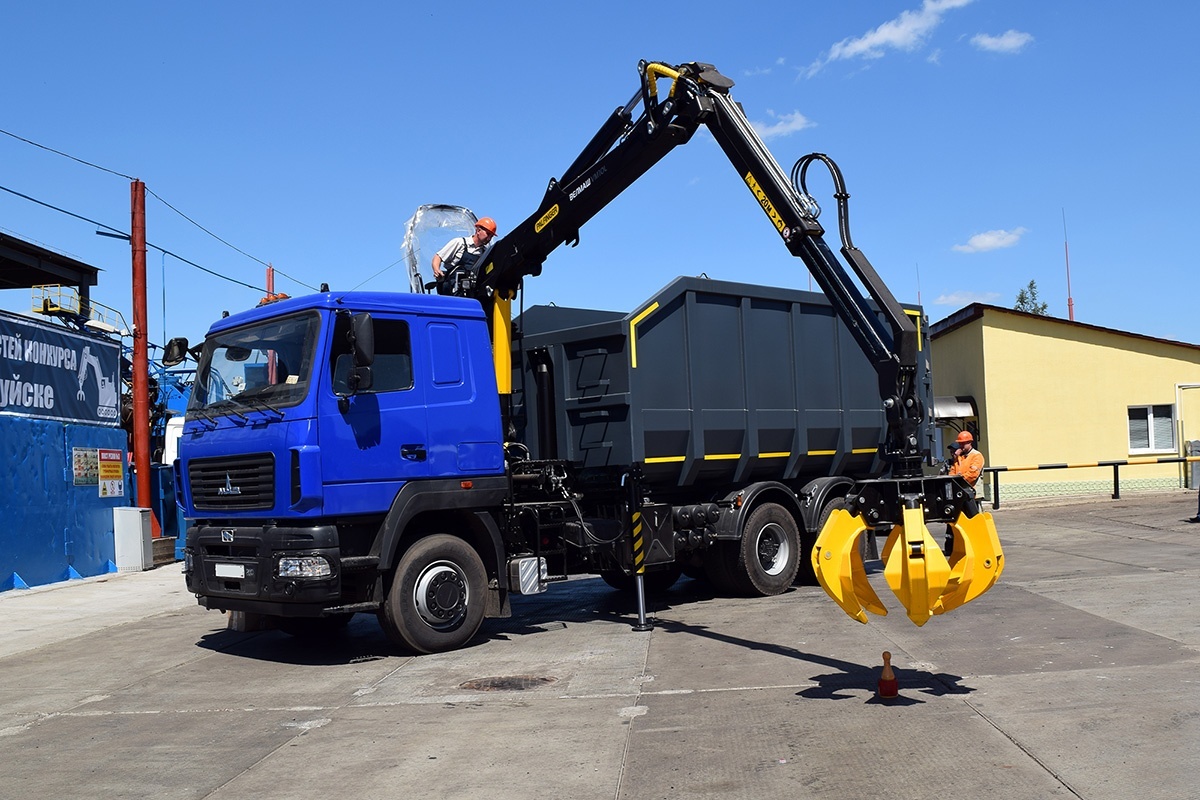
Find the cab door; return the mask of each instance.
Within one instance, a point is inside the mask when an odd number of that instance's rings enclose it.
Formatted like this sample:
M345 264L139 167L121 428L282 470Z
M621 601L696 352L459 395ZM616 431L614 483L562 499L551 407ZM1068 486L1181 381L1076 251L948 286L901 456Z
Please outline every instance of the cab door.
M359 514L386 511L402 485L408 481L429 477L430 469L426 397L428 380L419 375L420 365L414 366L411 319L374 313L375 360L371 367L372 385L341 401L337 393L345 391L346 374L338 374L338 356L349 352L344 328L349 328L349 315L337 314L326 374L330 377L324 388L318 416L318 436L326 514ZM341 359L343 373L349 359Z

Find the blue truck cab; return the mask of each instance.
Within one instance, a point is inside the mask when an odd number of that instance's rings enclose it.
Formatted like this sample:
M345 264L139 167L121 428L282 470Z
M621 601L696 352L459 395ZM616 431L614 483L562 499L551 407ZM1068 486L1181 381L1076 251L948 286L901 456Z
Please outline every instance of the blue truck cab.
M475 551L466 568L458 565L415 576L416 612L433 634L461 625L465 611L502 613L506 602L501 538L490 510L502 505L507 495L501 417L486 321L478 301L431 295L352 292L319 294L274 302L224 318L212 326L202 346L176 464L179 499L190 522L184 560L188 586L204 607L274 616L283 628L298 632L336 628L357 611L379 611L396 565L413 541L434 532L449 534ZM412 643L417 649L440 649L435 635L431 641ZM485 603L467 593L489 594Z

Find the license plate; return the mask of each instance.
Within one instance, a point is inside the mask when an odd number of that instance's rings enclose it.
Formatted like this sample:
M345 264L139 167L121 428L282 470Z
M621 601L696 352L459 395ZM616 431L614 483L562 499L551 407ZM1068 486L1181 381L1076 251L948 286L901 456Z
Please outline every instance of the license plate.
M214 565L215 577L245 579L245 569L244 565L238 564L223 564L219 563Z

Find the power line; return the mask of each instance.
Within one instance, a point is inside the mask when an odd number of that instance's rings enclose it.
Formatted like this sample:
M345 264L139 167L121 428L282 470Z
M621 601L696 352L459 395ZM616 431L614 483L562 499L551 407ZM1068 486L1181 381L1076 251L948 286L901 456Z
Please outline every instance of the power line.
M118 234L127 239L130 235L118 229L105 224L74 213L21 193L4 186L0 186L0 190L2 190L26 200L58 212L103 228Z
M249 254L233 245L198 223L176 208L155 192L148 188L147 192L181 217L213 238L229 247L239 253L264 266L271 266L266 262Z
M116 176L132 181L137 179L135 178L105 167L87 161L47 146L38 143L18 135L6 130L0 129L0 133L4 134L23 142L47 151L64 157L82 164Z
M4 186L0 185L0 189L16 196L47 208L107 230L113 233L119 238L130 239L130 234L117 228L66 210ZM215 271L202 266L160 246L147 242L147 247L152 248L211 275L236 284L265 293L265 289L221 274Z
M259 287L221 274L210 269L206 268L171 251L149 242L146 242L147 247L152 248L187 264L204 272L227 281L258 291L265 293L265 288Z
M132 181L138 180L133 177L74 156L59 150L46 146L6 130L0 129L0 133L9 136L22 142L69 159L89 167ZM266 267L271 265L239 248L214 233L182 212L155 192L147 187L146 191L168 208L188 222L226 246L244 256ZM84 219L62 209L56 208L47 204L16 192L11 192L24 198L69 215ZM276 273L314 291L317 289L290 275L275 268ZM216 273L194 264L171 253L175 257L207 272ZM236 283L241 283L233 279L225 278Z

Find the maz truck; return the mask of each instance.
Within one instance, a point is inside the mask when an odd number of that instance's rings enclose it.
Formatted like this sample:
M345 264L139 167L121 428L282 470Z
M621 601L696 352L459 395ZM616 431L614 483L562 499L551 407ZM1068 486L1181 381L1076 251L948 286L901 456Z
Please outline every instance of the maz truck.
M845 188L836 164L818 153L798 161L789 181L727 92L733 83L705 64L641 64L639 91L598 132L533 214L435 293L334 292L272 302L220 319L199 346L196 378L175 465L179 498L189 520L184 568L188 587L205 608L265 615L296 636L334 632L358 612L374 613L395 645L420 653L452 650L471 640L485 617L507 617L512 594L537 593L575 574L598 574L614 586L661 589L685 572L736 594L775 595L803 574L814 576L852 618L886 612L866 581L860 550L865 532L886 532L886 579L918 625L979 595L998 578L1003 560L990 516L979 511L961 478L925 474L931 442L929 358L919 310L900 306L849 238ZM552 307L532 307L513 324L510 306L525 276L538 275L547 255L703 123L712 132L789 250L803 260L824 294L681 277L627 314ZM826 244L804 173L819 160L834 176L844 256L871 297L864 297ZM948 557L933 541L927 526L945 524L955 543ZM173 340L168 349L176 360L189 350L185 340ZM660 78L672 81L665 98L656 91Z

